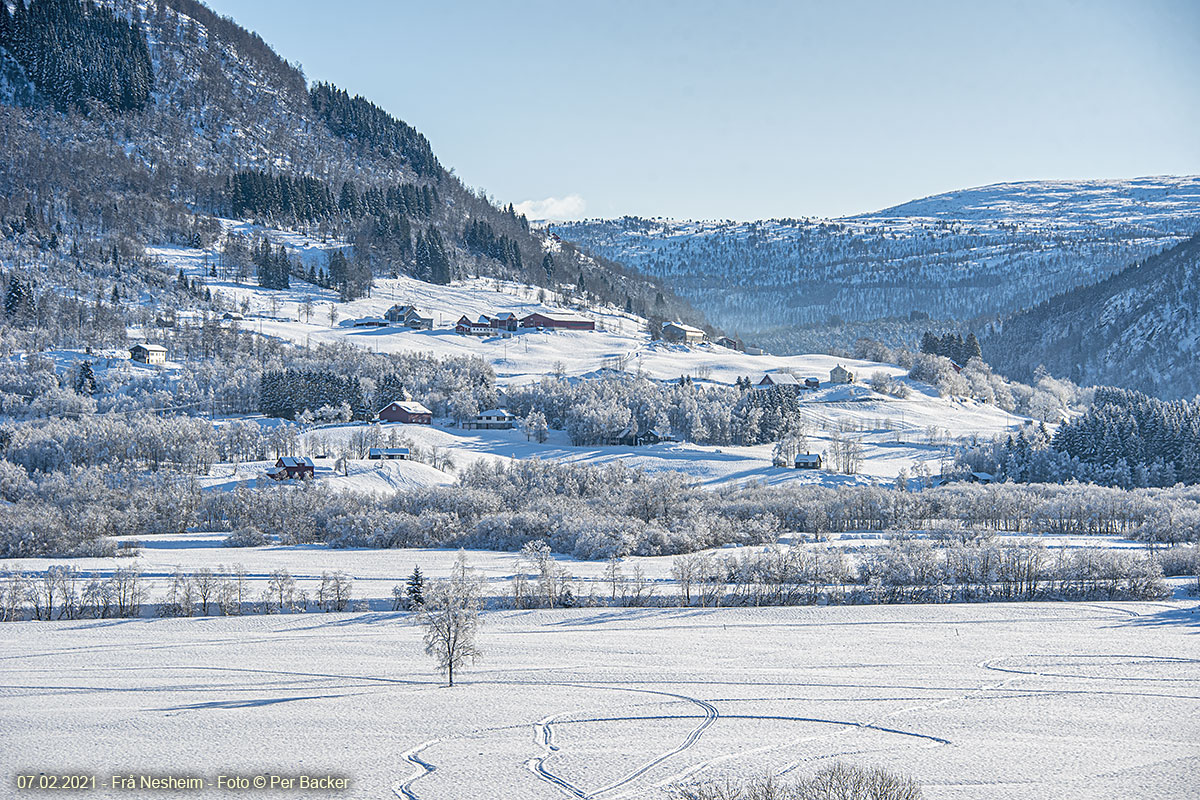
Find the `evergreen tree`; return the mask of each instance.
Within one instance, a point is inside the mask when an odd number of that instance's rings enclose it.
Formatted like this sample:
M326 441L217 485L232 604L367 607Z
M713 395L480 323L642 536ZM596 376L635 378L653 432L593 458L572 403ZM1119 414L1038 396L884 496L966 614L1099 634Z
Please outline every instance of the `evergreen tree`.
M424 604L424 590L425 580L418 566L415 566L413 572L407 579L405 592L407 597L410 608L417 609L421 608Z
M25 307L28 301L28 296L25 288L20 279L15 276L11 276L9 280L8 287L5 295L4 306L6 314L10 316L15 316Z
M93 366L91 361L84 361L80 366L77 373L74 388L78 394L90 396L95 394L97 387Z

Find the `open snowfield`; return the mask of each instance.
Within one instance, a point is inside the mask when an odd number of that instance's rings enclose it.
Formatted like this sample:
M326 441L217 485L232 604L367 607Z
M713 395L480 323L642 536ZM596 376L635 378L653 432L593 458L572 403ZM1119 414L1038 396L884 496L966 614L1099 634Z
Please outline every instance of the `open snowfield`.
M443 687L421 650L420 632L403 613L27 623L0 626L0 748L7 773L54 771L190 775L336 773L353 779L348 798L635 798L659 796L659 787L683 778L814 770L838 758L913 774L929 798L1191 798L1200 777L1200 618L1191 602L1119 604L1063 603L762 609L588 610L489 613L480 638L486 656L452 689ZM130 796L102 788L90 796ZM281 797L330 796L287 791ZM226 796L212 788L195 796ZM8 778L0 794L13 796Z

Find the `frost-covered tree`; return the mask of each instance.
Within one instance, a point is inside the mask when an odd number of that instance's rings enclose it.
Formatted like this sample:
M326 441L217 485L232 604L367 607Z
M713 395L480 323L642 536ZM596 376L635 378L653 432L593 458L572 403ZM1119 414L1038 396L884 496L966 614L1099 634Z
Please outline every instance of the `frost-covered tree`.
M466 664L479 658L483 654L476 642L482 601L483 581L468 565L464 555L460 554L448 578L430 582L425 593L425 601L417 620L424 630L425 652L434 658L438 670L445 672L449 686L453 686L455 673Z

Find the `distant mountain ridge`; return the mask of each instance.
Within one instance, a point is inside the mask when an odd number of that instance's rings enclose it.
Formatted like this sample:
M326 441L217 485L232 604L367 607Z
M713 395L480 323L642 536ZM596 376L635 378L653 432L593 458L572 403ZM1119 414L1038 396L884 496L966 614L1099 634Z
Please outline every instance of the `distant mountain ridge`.
M910 201L875 212L853 215L846 219L878 219L919 217L979 221L1022 220L1079 224L1094 223L1109 225L1122 220L1135 221L1143 225L1164 224L1169 230L1173 219L1200 211L1200 176L1153 176L1119 180L1075 180L1007 182L944 193Z
M1091 181L1046 181L1000 184L933 196L872 213L837 219L777 219L753 222L668 220L631 217L560 224L553 229L586 249L663 278L719 325L747 336L782 327L907 318L913 312L936 319L978 322L1032 306L1066 289L1091 284L1200 231L1200 176Z

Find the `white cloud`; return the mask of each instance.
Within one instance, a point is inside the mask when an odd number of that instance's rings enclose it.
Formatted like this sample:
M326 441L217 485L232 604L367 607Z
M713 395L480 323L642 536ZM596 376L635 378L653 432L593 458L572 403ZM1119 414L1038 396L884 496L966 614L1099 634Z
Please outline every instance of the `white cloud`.
M561 198L551 197L540 200L528 200L515 204L515 209L530 219L537 221L560 221L582 219L586 208L586 203L583 197L577 194L572 194Z

